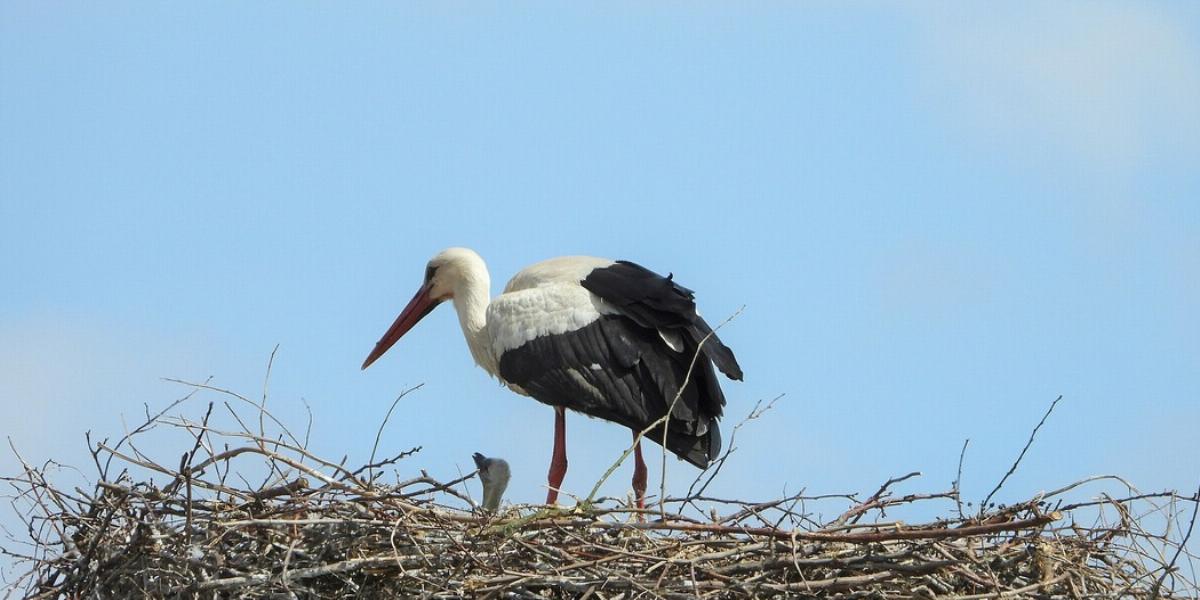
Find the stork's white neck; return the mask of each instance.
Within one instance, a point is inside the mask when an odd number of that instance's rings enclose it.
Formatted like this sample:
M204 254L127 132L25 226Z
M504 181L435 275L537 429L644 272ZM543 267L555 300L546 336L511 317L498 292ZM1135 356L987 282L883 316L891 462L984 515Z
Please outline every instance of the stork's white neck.
M453 302L469 349L475 362L492 376L498 376L498 365L491 349L490 339L487 329L487 309L490 302L490 278L486 268L481 261L478 265L466 270L454 285Z

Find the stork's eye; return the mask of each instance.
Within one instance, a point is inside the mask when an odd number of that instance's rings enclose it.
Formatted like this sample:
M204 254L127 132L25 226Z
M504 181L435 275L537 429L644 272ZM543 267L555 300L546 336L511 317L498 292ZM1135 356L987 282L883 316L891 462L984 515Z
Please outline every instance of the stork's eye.
M424 281L427 283L431 281L437 269L437 267L433 265L428 265L425 272Z

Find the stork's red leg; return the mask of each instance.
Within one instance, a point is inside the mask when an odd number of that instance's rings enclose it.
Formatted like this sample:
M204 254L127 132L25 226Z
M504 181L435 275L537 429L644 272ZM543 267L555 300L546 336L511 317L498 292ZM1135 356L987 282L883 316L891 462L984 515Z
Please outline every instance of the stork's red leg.
M565 445L565 408L555 407L555 431L553 452L548 475L548 482L549 490L547 496L546 504L551 505L556 503L559 489L566 473L568 464Z
M637 432L634 432L635 444L635 461L633 478L632 483L636 498L638 509L645 508L645 494L647 482L647 469L642 454L640 442L637 438Z

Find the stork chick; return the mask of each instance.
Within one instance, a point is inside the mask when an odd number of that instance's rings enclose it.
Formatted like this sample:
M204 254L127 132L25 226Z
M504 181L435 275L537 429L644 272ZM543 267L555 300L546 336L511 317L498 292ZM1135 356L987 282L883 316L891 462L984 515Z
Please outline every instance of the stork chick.
M483 509L494 513L499 507L502 497L510 478L510 469L508 464L504 459L487 457L477 452L472 455L479 472L479 476L483 486Z

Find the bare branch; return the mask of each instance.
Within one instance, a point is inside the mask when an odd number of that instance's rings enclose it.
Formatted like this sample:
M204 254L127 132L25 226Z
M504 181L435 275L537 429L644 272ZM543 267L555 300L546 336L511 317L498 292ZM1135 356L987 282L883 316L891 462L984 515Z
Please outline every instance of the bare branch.
M404 457L406 456L403 452L391 461L385 461L379 464L375 464L376 453L379 445L382 433L392 414L399 401L411 393L421 388L425 384L421 383L416 385L401 392L393 401L378 428L377 431L369 460L366 466L368 473L367 477L368 481L374 481L374 469Z
M980 510L983 511L988 505L991 499L1001 488L1005 482L1016 470L1021 461L1032 444L1039 430L1053 411L1055 407L1062 398L1060 394L1052 403L1042 418L1031 433L1029 439L1012 465L995 487L980 504Z

